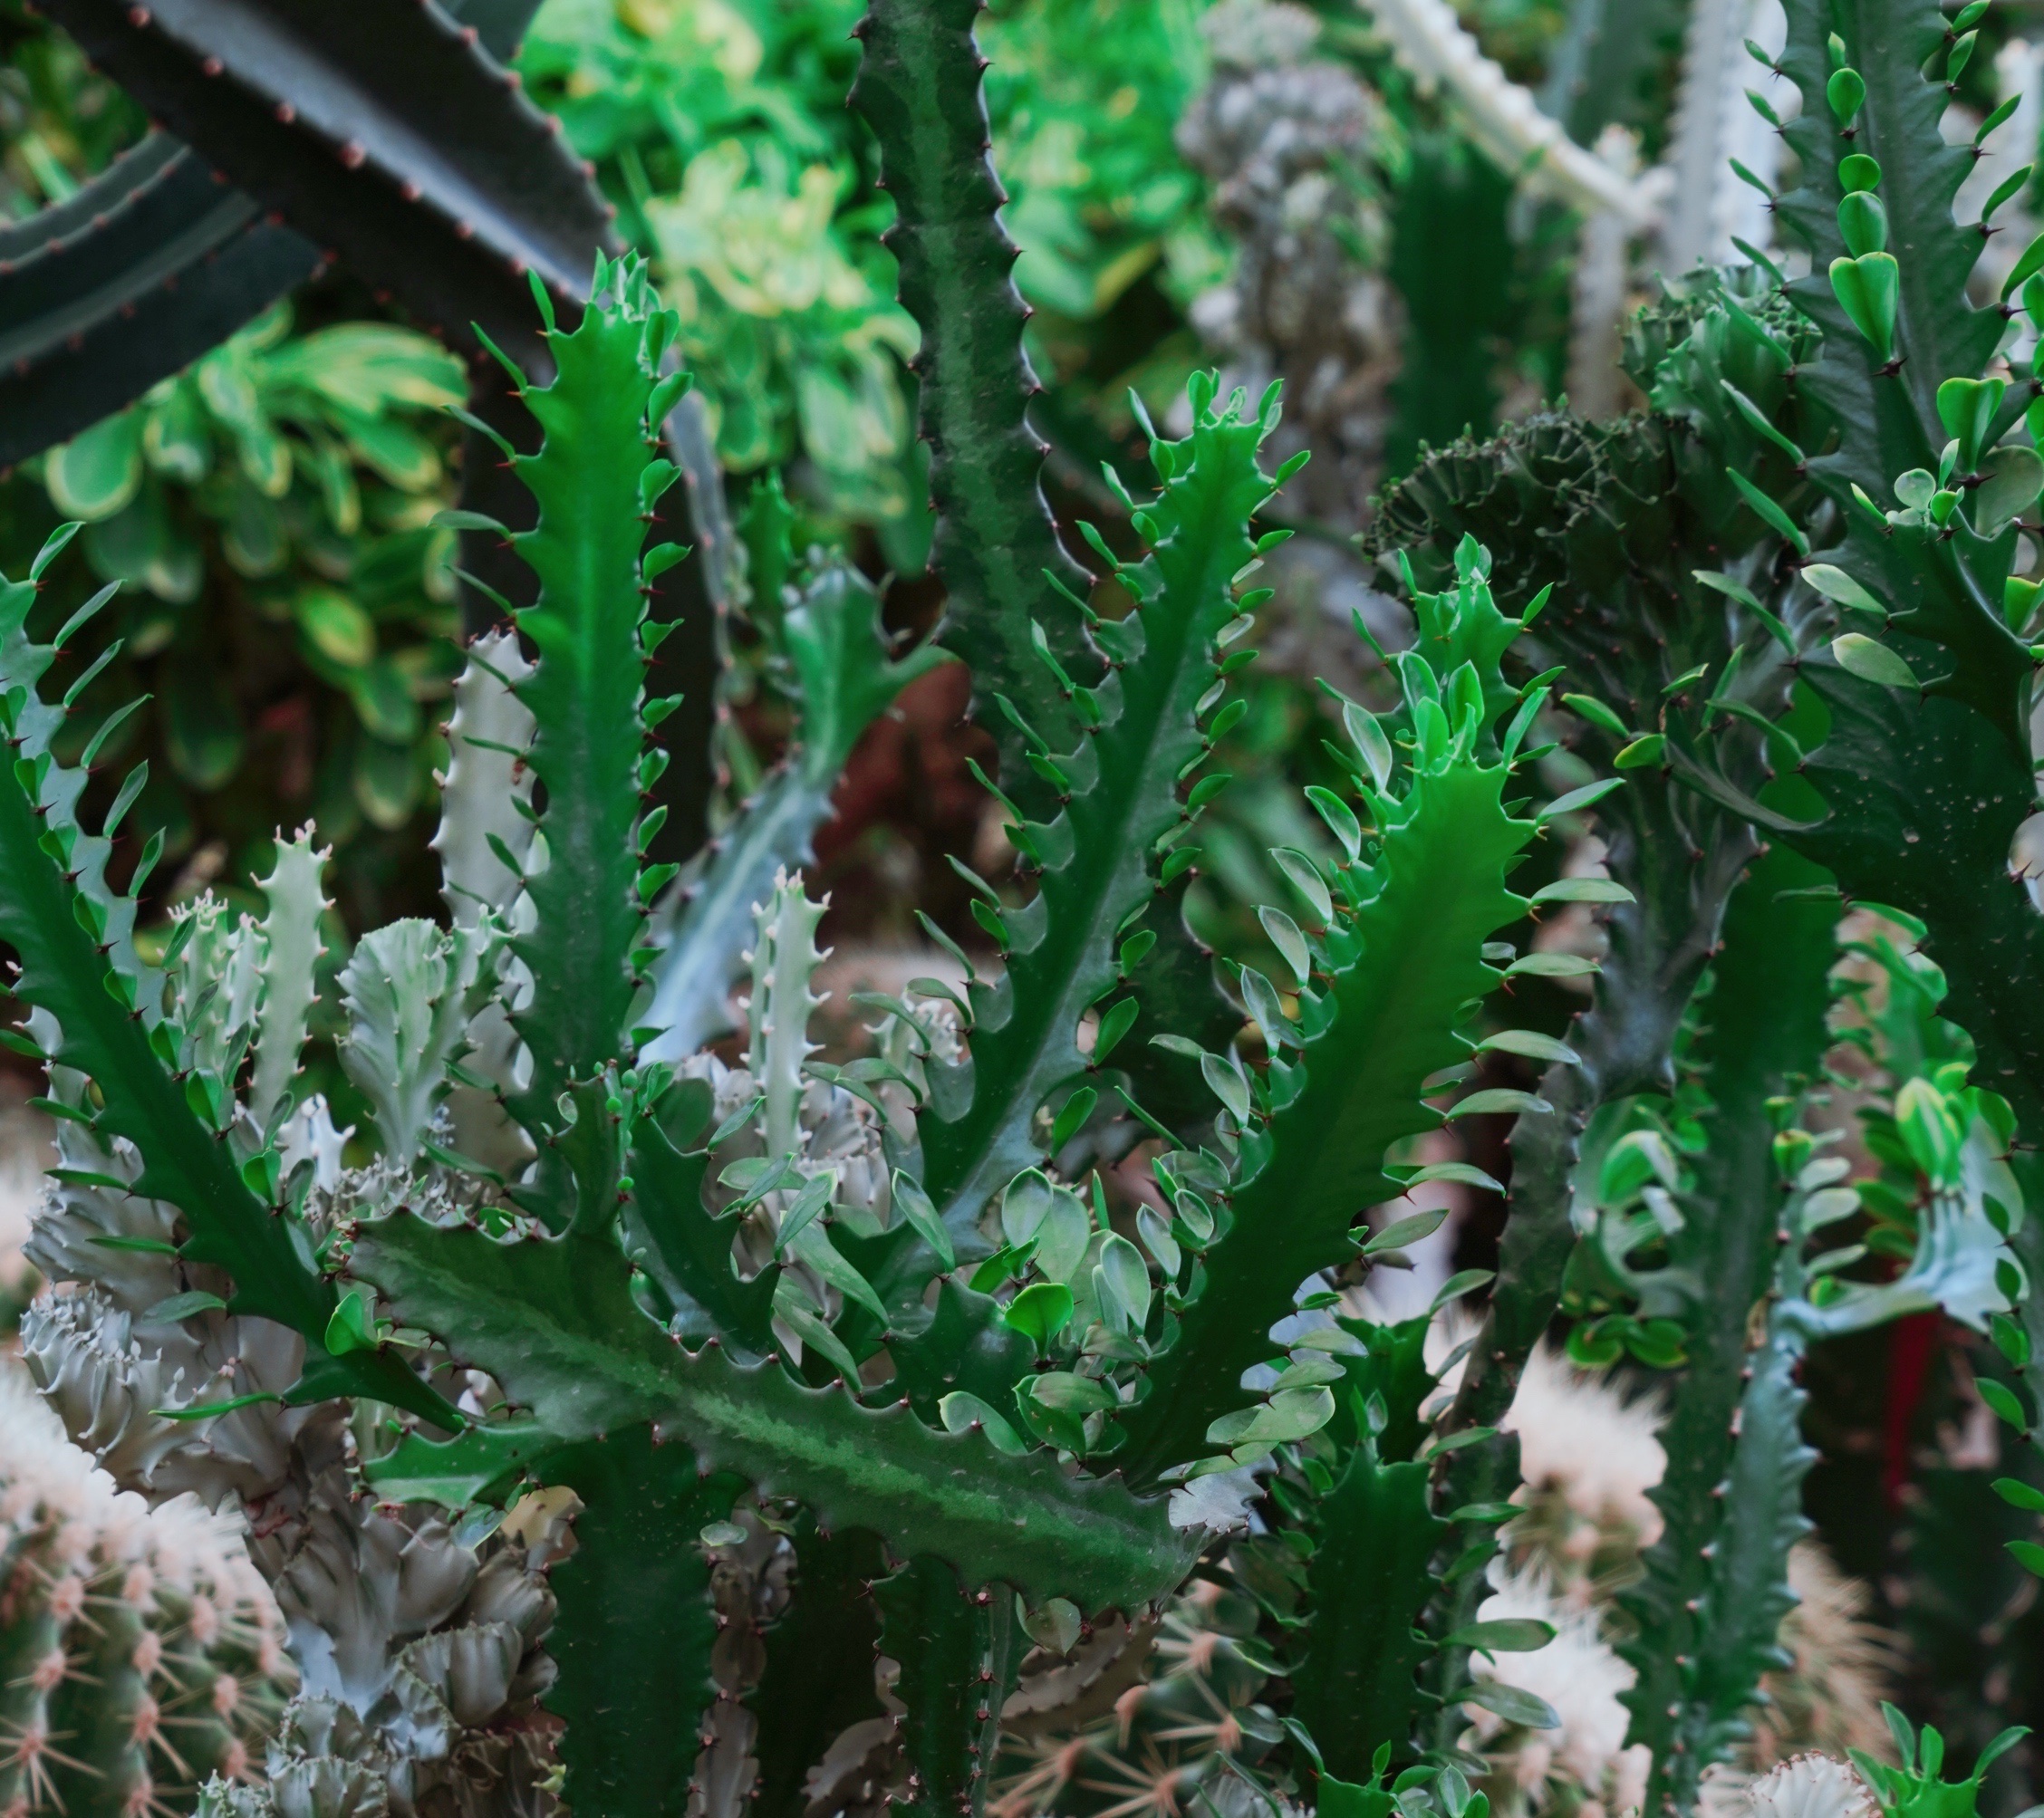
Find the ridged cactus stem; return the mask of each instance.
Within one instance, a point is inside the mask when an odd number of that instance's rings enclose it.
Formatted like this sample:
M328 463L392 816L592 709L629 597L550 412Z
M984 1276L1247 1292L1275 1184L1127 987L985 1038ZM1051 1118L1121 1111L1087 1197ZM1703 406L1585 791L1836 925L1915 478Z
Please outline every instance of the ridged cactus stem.
M151 1511L72 1447L17 1364L0 1359L0 1812L11 1818L129 1818L187 1806L207 1775L247 1776L294 1678L282 1651L283 1621L227 1517L209 1515L189 1496Z

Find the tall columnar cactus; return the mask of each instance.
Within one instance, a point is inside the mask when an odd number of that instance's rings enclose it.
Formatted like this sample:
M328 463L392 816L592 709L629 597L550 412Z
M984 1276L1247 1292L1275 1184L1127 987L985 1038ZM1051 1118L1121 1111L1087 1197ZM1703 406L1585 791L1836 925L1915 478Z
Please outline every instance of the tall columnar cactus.
M149 1509L74 1448L15 1361L0 1370L0 1810L18 1814L130 1813L188 1805L200 1781L215 1774L237 1782L253 1773L294 1677L284 1651L284 1623L228 1516L210 1515L188 1495Z

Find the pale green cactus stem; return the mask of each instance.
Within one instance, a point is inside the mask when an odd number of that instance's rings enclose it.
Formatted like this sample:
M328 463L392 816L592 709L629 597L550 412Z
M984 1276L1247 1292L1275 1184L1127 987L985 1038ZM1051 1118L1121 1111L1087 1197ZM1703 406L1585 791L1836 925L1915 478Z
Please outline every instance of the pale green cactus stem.
M246 1106L259 1134L266 1136L290 1108L311 1010L316 997L317 966L326 950L319 937L322 914L332 905L323 895L322 881L330 850L314 851L313 827L309 823L292 841L278 840L272 873L257 881L267 900L268 911L262 925L261 991L255 1065Z
M413 1162L431 1138L437 1110L450 1083L449 1068L467 1048L470 1024L495 996L499 927L493 914L474 924L444 930L420 919L400 920L364 937L339 976L351 1024L339 1052L349 1078L372 1102L387 1162L400 1168Z
M805 1063L819 1046L807 1039L809 1015L824 1000L811 993L810 985L823 957L814 943L826 908L807 899L800 872L790 878L785 871L776 875L773 895L757 911L758 934L751 961L752 996L747 1007L751 1069L763 1097L761 1129L769 1157L796 1155L801 1136L799 1112L805 1084Z

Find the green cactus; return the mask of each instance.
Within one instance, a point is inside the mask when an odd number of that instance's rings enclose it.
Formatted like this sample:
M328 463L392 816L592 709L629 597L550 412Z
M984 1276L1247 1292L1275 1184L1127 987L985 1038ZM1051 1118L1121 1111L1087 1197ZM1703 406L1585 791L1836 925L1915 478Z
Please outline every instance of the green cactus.
M1277 1354L1264 1332L1291 1307L1301 1279L1353 1254L1353 1213L1393 1187L1386 1151L1440 1116L1420 1101L1428 1074L1469 1051L1464 1004L1500 976L1485 943L1516 910L1503 869L1534 832L1499 804L1529 710L1496 676L1514 633L1478 582L1407 669L1408 758L1376 720L1352 716L1358 801L1324 799L1351 856L1331 881L1297 869L1300 965L1332 968L1326 1001L1303 996L1301 1034L1260 978L1247 986L1275 1042L1303 1042L1306 1059L1268 1086L1209 1053L1214 1146L1159 1164L1174 1216L1144 1215L1139 1246L1036 1163L1089 1112L1144 943L1131 938L1174 839L1211 792L1196 784L1203 721L1221 713L1243 527L1268 491L1254 456L1269 415L1196 390L1190 438L1159 445L1150 562L1119 571L1137 611L1092 632L1114 679L1073 691L1085 734L1069 755L1031 754L1071 799L1047 823L1017 822L1041 876L1027 907L988 911L1027 994L975 991L962 1026L902 1005L892 1071L825 1068L806 1040L818 911L795 881L759 908L745 1067L634 1057L653 901L641 517L674 469L647 448L680 381L660 376L670 324L634 265L612 267L573 333L551 331L556 380L525 392L545 431L518 459L541 506L519 544L541 579L518 620L531 659L501 637L477 649L458 696L455 767L439 842L456 925L415 921L365 937L343 970L342 1052L372 1111L377 1159L341 1170L317 1104L297 1102L318 866L304 842L285 849L264 924L189 915L170 945L169 992L159 1001L124 945L130 900L99 893L102 846L69 819L75 778L43 752L53 712L19 695L17 813L35 791L51 851L22 837L44 883L8 909L8 931L45 982L26 986L78 1145L99 1165L66 1169L72 1198L96 1195L101 1227L156 1207L133 1252L183 1287L130 1312L39 1317L31 1355L81 1431L166 1482L204 1469L227 1423L295 1431L335 1391L409 1411L421 1424L396 1447L358 1429L378 1495L500 1504L525 1477L572 1488L582 1505L574 1562L555 1573L565 1796L658 1811L680 1795L691 1728L643 1746L651 1712L591 1691L625 1630L690 1650L707 1708L716 1677L699 1530L722 1529L742 1491L805 1505L818 1525L795 1545L791 1615L766 1630L765 1685L777 1639L797 1646L805 1564L828 1584L826 1529L872 1529L901 1563L858 1630L896 1666L890 1696L905 1707L891 1774L923 1801L980 1800L1021 1650L1011 1605L1105 1614L1168 1593L1183 1576L1217 1502L1191 1486L1175 1520L1163 1486L1191 1467L1234 1468L1306 1439L1337 1411L1309 1347L1251 1391L1214 1374L1214 1339L1239 1371ZM323 1693L283 1746L364 1774L397 1746L379 1715L378 1673ZM1378 931L1464 873L1490 892L1429 929L1427 957L1393 976L1376 960ZM1141 1446L1143 1493L1086 1460L1116 1448L1118 1417ZM282 1373L256 1347L266 1320L294 1325L307 1358ZM1354 1121L1331 1173L1302 1167L1314 1124ZM1352 1076L1339 1057L1352 1032L1409 1031ZM52 1236L50 1274L98 1280L109 1266ZM99 1342L108 1320L140 1321L156 1349L132 1359ZM1317 1208L1296 1249L1277 1243L1285 1194ZM455 1367L488 1371L491 1400L458 1412ZM10 659L24 688L49 660L17 631ZM1238 1244L1267 1265L1240 1275L1200 1262ZM402 1629L370 1650L416 1673ZM433 1613L435 1633L469 1633L459 1606ZM954 1041L976 1050L969 1071L933 1051ZM672 1592L643 1595L647 1573L671 1574Z
M14 1361L0 1371L0 1808L24 1817L188 1809L200 1781L216 1773L233 1782L250 1777L295 1678L284 1650L284 1623L228 1517L210 1515L190 1496L149 1508L78 1452Z
M2000 597L2026 452L1994 453L2004 394L1967 390L1989 342L1937 216L1957 161L1927 153L1896 183L1897 244L1927 263L1887 287L1879 204L1846 203L1836 291L1700 278L1634 337L1654 409L1593 428L1555 414L1434 457L1386 504L1384 545L1403 548L1417 637L1367 702L1335 700L1338 787L1306 795L1334 856L1273 853L1287 899L1262 907L1278 976L1230 973L1230 1002L1177 918L1213 798L1276 477L1262 471L1276 397L1189 390L1186 433L1150 438L1156 491L1127 503L1140 553L1096 578L1063 552L1039 493L978 59L958 0L874 0L855 98L898 207L904 303L921 332L939 561L950 592L939 644L972 669L1009 814L1014 878L966 877L1001 974L930 981L879 1008L870 1053L826 1060L812 1037L824 907L792 874L856 734L936 651L887 649L870 588L843 569L773 601L800 689L802 738L684 880L657 845L670 816L648 672L670 627L649 599L686 553L648 529L679 473L660 436L686 388L676 322L635 260L602 261L574 325L544 323L530 369L506 365L531 424L506 443L506 541L531 582L457 683L439 852L448 914L364 935L331 998L341 1060L365 1107L338 1133L302 1073L325 884L310 833L281 843L262 919L184 912L150 965L106 870L137 783L106 823L81 823L34 584L61 544L0 594L0 929L24 963L22 1046L48 1063L63 1160L33 1259L67 1292L32 1312L24 1342L67 1425L125 1484L239 1496L306 1685L271 1749L271 1784L212 1789L225 1813L1216 1812L1310 1803L1331 1817L1482 1818L1485 1728L1551 1727L1557 1714L1497 1661L1556 1640L1524 1609L1499 1529L1516 1514L1517 1444L1502 1425L1534 1346L1559 1310L1578 1352L1664 1372L1663 1530L1624 1595L1633 1732L1655 1814L1696 1804L1779 1665L1790 1550L1804 1529L1798 1366L1810 1346L1934 1307L1988 1333L2020 1372L2036 1362L2020 1250L2037 1246L2008 1157L2016 1121L2044 1108L2023 1067L2028 1020L2005 1002L2031 910L1976 861L2034 800L2026 768L2027 649L1981 601ZM1392 1213L1373 1236L1363 1215L1440 1178L1487 1184L1464 1160L1419 1165L1419 1140L1509 1114L1519 1121L1502 1264L1401 1323L1368 1317L1350 1292L1430 1234L1440 1211ZM1840 897L1922 919L1871 1027L1887 1076L1865 1178L1828 1152L1817 1096ZM1936 121L1926 6L1846 0L1837 46L1817 42L1815 0L1795 0L1790 72L1871 62L1856 102L1904 164ZM1513 878L1535 843L1596 813L1610 876L1519 892ZM1609 959L1521 950L1532 911L1587 902L1606 910ZM1937 847L1955 890L1874 812L1908 777L1964 850ZM1429 1323L1449 1300L1490 1286L1451 1398ZM1896 1810L1939 1804L1938 1763L1875 1789ZM1805 110L1806 178L1844 171ZM1537 981L1590 980L1570 1028ZM1934 960L1981 1064L1938 1021ZM711 1050L741 967L738 1045ZM1894 515L1855 495L1905 476Z

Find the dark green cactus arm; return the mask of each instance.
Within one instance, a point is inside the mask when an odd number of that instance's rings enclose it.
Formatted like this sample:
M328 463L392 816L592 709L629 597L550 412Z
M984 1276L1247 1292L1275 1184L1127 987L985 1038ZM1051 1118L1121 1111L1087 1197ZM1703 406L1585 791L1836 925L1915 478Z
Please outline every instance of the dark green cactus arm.
M1820 828L1793 836L1799 849L1831 870L1846 897L1890 903L1924 919L1928 947L1951 978L1952 1015L1981 1041L1987 1080L2014 1101L2024 1121L2044 1113L2044 1039L2017 1010L2044 970L2044 925L2005 878L2010 840L2036 801L2027 727L2030 659L2001 611L2015 534L1975 536L1970 502L1941 537L1907 524L1882 527L1858 505L1844 510L1844 537L1816 558L1850 572L1893 615L1885 626L1856 614L1852 623L1903 656L1923 685L1923 695L1866 680L1827 661L1810 664L1805 677L1831 714L1830 732L1804 771L1831 810ZM1802 163L1803 186L1780 200L1782 218L1811 248L1817 273L1788 288L1793 302L1825 330L1823 355L1798 381L1839 430L1837 451L1810 461L1811 476L1841 499L1856 482L1884 508L1905 468L1936 466L1946 436L1935 397L1942 382L1979 374L2005 326L2000 309L1973 309L1963 293L1982 236L1951 220L1952 195L1972 162L1965 149L1944 145L1939 127L1946 90L1921 72L1948 34L1942 13L1919 0L1854 0L1836 16L1814 3L1792 5L1783 67L1807 98L1803 117L1788 130ZM1895 340L1904 363L1893 373L1846 316L1823 274L1846 249L1837 218L1843 157L1859 149L1877 158L1898 282ZM1851 142L1842 139L1824 98L1834 26L1868 89Z
M275 0L170 0L145 8L107 0L56 0L44 10L159 121L260 202L283 215L369 283L403 296L416 313L461 338L477 321L504 345L529 345L528 271L566 300L581 296L593 256L611 239L607 207L546 117L521 93L516 80L437 5L375 0L341 11Z
M1307 1012L1299 1062L1272 1068L1274 1111L1267 1127L1245 1138L1239 1178L1228 1196L1228 1224L1206 1255L1162 1354L1149 1366L1148 1393L1122 1417L1128 1441L1119 1458L1133 1482L1144 1484L1208 1451L1208 1425L1245 1403L1241 1374L1270 1355L1269 1331L1307 1276L1351 1255L1353 1220L1402 1189L1382 1169L1391 1144L1441 1122L1441 1113L1422 1101L1423 1082L1470 1052L1456 1027L1502 976L1483 956L1484 944L1527 909L1503 880L1536 829L1501 805L1509 767L1480 763L1470 749L1480 733L1481 707L1471 701L1451 739L1444 726L1422 743L1406 794L1372 803L1382 843L1371 864L1353 868L1359 905L1329 931L1315 970L1326 976Z
M526 1128L543 1131L560 1121L554 1101L570 1083L591 1081L621 1055L646 952L641 950L651 890L641 880L641 791L656 779L646 765L648 645L641 556L647 514L677 475L658 454L655 428L684 380L660 378L661 359L675 322L653 300L641 266L626 262L600 274L599 296L574 332L547 332L557 376L550 386L527 385L524 400L544 433L539 452L516 457L514 468L538 504L538 524L513 540L540 584L536 601L515 617L535 652L535 669L516 687L535 726L525 760L546 793L538 827L547 861L525 879L537 925L512 943L532 975L531 999L513 1018L533 1055L533 1082L516 1110Z
M1085 1608L1134 1607L1178 1582L1194 1544L1171 1528L1162 1499L1141 1501L1114 1481L1065 1477L1048 1450L1016 1457L998 1453L979 1433L936 1431L906 1409L865 1409L839 1390L809 1390L775 1363L740 1364L713 1342L692 1355L641 1313L632 1296L629 1265L608 1243L589 1236L499 1244L473 1230L439 1230L406 1214L361 1227L352 1267L387 1294L398 1318L437 1333L463 1361L487 1371L559 1440L577 1440L648 1422L710 1468L738 1470L764 1495L796 1496L833 1528L869 1526L901 1554L947 1558L976 1585L1003 1577L1038 1596L1066 1595Z
M1274 488L1258 464L1258 448L1274 423L1272 396L1259 417L1244 418L1239 398L1216 407L1209 380L1194 381L1195 428L1182 443L1152 445L1162 490L1136 517L1154 553L1116 571L1137 606L1125 620L1097 624L1094 634L1111 672L1099 688L1073 691L1082 735L1067 753L1039 743L1035 756L1058 781L1061 809L1048 823L1021 827L1017 838L1041 871L1039 894L1026 909L1001 912L1008 961L1000 983L971 986L970 1061L931 1080L930 1102L919 1121L925 1187L948 1222L967 1232L990 1196L1039 1157L1046 1140L1034 1120L1051 1094L1086 1072L1076 1041L1084 1013L1113 994L1124 970L1116 955L1157 892L1158 843L1191 818L1181 779L1211 745L1200 726L1220 710L1219 634L1243 611L1234 582L1257 552L1246 525Z
M293 229L267 222L252 197L219 186L204 159L160 131L153 131L67 201L0 229L0 467L12 465L111 415L227 337L319 267L319 249Z
M930 488L937 515L932 559L950 598L941 640L972 667L977 715L1002 745L1002 785L1032 813L1048 814L1056 796L1028 767L1027 742L994 704L1005 693L1056 752L1072 748L1080 726L1032 646L1032 626L1040 625L1069 674L1090 682L1097 672L1078 611L1053 583L1084 591L1089 579L1063 549L1040 492L1044 445L1027 421L1026 404L1038 388L1020 342L1027 311L1008 275L1017 252L997 216L1005 197L989 160L990 135L981 89L982 57L972 36L977 0L873 0L856 31L864 53L850 101L873 131L898 220L882 237L901 265L901 299L919 325L920 432L931 449Z
M1978 226L1953 220L1954 197L1977 160L1969 147L1947 143L1939 126L1951 99L1943 83L1923 73L1951 38L1946 17L1933 0L1844 0L1837 5L1794 0L1779 68L1802 92L1803 109L1783 132L1800 166L1802 182L1776 203L1777 219L1811 251L1813 272L1789 286L1788 295L1824 332L1820 357L1798 370L1797 385L1840 429L1840 446L1811 459L1810 475L1845 503L1854 480L1885 505L1891 481L1909 467L1934 467L1946 438L1937 411L1937 389L1948 377L1977 375L1994 353L2006 323L1999 309L1972 307L1966 287L1985 240ZM1851 153L1869 154L1879 165L1890 247L1899 265L1895 369L1857 332L1835 294L1827 273L1832 261L1848 252L1837 214L1845 190L1838 166ZM1844 41L1846 63L1863 77L1866 99L1846 134L1827 102L1825 91L1835 66L1828 44L1834 32Z
M899 1804L919 1818L955 1818L984 1810L987 1780L998 1738L1001 1707L1015 1684L1024 1648L1015 1622L1015 1595L1002 1583L971 1591L940 1558L915 1558L873 1590L882 1616L879 1650L901 1665L897 1693L908 1709L901 1726L908 1790Z
M883 1714L873 1683L880 1621L868 1591L887 1567L878 1538L860 1530L826 1534L805 1517L795 1532L795 1572L791 1606L766 1634L766 1669L757 1690L747 1699L759 1724L755 1751L761 1766L755 1804L760 1818L801 1818L808 1802L804 1780L842 1730Z
M231 1310L275 1321L304 1335L307 1358L297 1400L350 1391L395 1402L453 1429L462 1419L388 1351L329 1355L324 1342L338 1294L313 1265L310 1241L298 1225L259 1199L245 1182L228 1147L194 1111L200 1080L179 1073L179 1031L161 1018L161 975L141 965L130 944L135 901L112 891L105 879L111 842L84 831L76 815L86 774L58 764L48 747L66 712L42 703L36 690L57 652L30 640L24 624L37 588L34 581L0 583L0 682L10 763L0 794L0 931L23 967L17 995L57 1018L61 1034L51 1059L90 1077L102 1099L95 1127L134 1144L144 1163L133 1190L178 1207L191 1231L182 1255L230 1272L236 1284Z
M1745 609L1702 586L1692 571L1732 563L1772 598L1740 501L1709 454L1680 423L1654 417L1597 427L1551 415L1509 430L1484 447L1462 444L1431 457L1389 498L1377 536L1406 549L1421 578L1443 570L1461 536L1473 534L1491 548L1499 588L1515 606L1551 582L1555 597L1527 640L1530 661L1567 664L1566 689L1592 695L1639 732L1693 738L1694 707L1738 652L1750 705L1772 717L1787 700L1786 654ZM1575 1018L1567 1038L1580 1064L1551 1068L1540 1089L1555 1114L1521 1117L1512 1134L1513 1172L1499 1278L1446 1426L1451 1431L1499 1426L1528 1359L1552 1320L1576 1232L1570 1218L1571 1180L1581 1131L1603 1102L1673 1088L1673 1044L1700 975L1719 940L1727 901L1757 843L1750 823L1658 766L1630 769L1628 788L1597 805L1609 870L1633 899L1603 910L1609 944L1591 1008ZM1718 381L1788 409L1778 325L1734 332L1729 315L1686 334L1680 352L1714 412L1725 413ZM1451 1456L1442 1489L1444 1508L1504 1501L1519 1484L1516 1438L1507 1432ZM1709 772L1750 799L1768 784L1764 747L1750 736L1694 742ZM1481 1573L1469 1573L1452 1588L1443 1626L1466 1624L1485 1593ZM1626 740L1584 722L1583 749L1607 765ZM1686 695L1669 686L1701 665L1709 679ZM1444 1708L1439 1742L1451 1745L1461 1715ZM1764 450L1749 466L1794 485L1794 475L1768 467ZM1474 1526L1462 1538L1475 1545L1490 1530Z
M1295 1714L1312 1736L1329 1775L1350 1784L1368 1782L1378 1746L1389 1743L1397 1760L1406 1756L1415 1714L1423 1698L1415 1676L1435 1645L1416 1627L1422 1611L1438 1586L1431 1563L1451 1527L1429 1510L1429 1467L1421 1462L1382 1463L1371 1445L1357 1445L1334 1485L1317 1505L1317 1543L1306 1574L1309 1602L1302 1657L1291 1670Z
M1802 1486L1817 1455L1803 1439L1799 1416L1808 1399L1798 1379L1811 1334L1799 1316L1805 1286L1801 1239L1792 1236L1800 1209L1792 1198L1774 1238L1779 1246L1771 1313L1763 1342L1745 1361L1749 1379L1738 1402L1737 1439L1721 1500L1728 1517L1712 1547L1676 1734L1678 1752L1665 1765L1666 1792L1678 1810L1692 1805L1704 1767L1731 1758L1753 1731L1750 1716L1764 1673L1794 1665L1779 1638L1781 1622L1798 1601L1788 1586L1790 1550L1814 1525L1802 1513Z
M701 873L679 880L658 912L664 951L651 971L655 996L642 1020L663 1033L642 1050L643 1058L676 1060L700 1048L729 1026L728 996L743 952L752 938L754 909L769 896L776 871L810 862L814 832L831 814L831 794L858 738L908 684L946 659L944 651L928 644L899 660L889 659L876 590L854 570L833 564L782 618L779 639L796 671L801 691L798 726L792 747L731 825L711 841Z
M1623 1647L1639 1677L1625 1700L1633 1714L1632 1738L1652 1746L1657 1761L1653 1793L1687 1810L1707 1759L1692 1759L1713 1717L1720 1693L1693 1669L1697 1652L1718 1629L1701 1604L1714 1569L1711 1548L1726 1529L1728 1502L1714 1494L1732 1466L1751 1311L1773 1282L1780 1200L1769 1101L1817 1076L1825 1048L1835 903L1779 896L1821 881L1821 874L1792 852L1778 850L1756 865L1733 901L1712 991L1704 1003L1703 1072L1712 1107L1706 1149L1695 1159L1696 1187L1683 1200L1684 1227L1671 1242L1667 1275L1677 1294L1667 1311L1684 1324L1686 1362L1674 1384L1663 1440L1669 1468L1653 1496L1665 1521L1663 1534L1644 1556L1645 1576L1623 1596L1639 1637Z
M545 1643L561 1671L545 1696L545 1706L566 1723L558 1748L566 1776L563 1795L582 1811L642 1818L685 1811L707 1708L715 1694L710 1656L719 1630L711 1600L709 1566L699 1538L705 1525L728 1519L743 1481L728 1472L699 1476L684 1446L657 1447L643 1427L567 1448L547 1462L544 1480L571 1486L583 1505L575 1517L575 1550L548 1574L559 1606Z
M500 63L508 64L515 55L531 21L538 10L538 0L444 0L444 10L464 26L477 30L483 48Z

